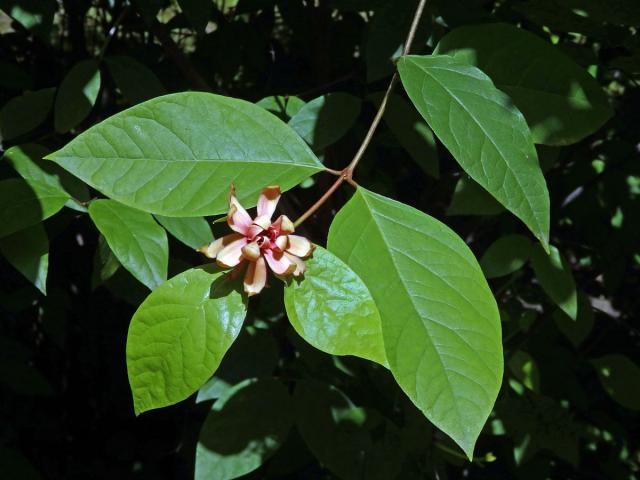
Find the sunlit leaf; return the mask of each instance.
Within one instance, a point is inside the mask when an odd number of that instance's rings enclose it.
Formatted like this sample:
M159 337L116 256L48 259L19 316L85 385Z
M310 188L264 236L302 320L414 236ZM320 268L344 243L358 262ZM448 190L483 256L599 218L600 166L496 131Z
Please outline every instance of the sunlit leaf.
M545 292L571 319L576 320L577 314L577 292L570 266L562 256L556 247L551 245L550 254L545 253L539 246L534 246L531 252L531 264L541 287Z

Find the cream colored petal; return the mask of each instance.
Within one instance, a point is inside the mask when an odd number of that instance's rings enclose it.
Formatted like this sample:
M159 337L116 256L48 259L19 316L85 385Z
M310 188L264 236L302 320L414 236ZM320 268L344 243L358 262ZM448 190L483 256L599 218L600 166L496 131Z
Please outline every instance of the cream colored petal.
M201 247L196 250L201 253L202 253L209 258L214 259L223 248L233 242L241 238L245 238L242 235L235 233L221 237L215 240L209 244Z
M289 243L287 250L287 252L299 257L304 258L310 255L314 248L313 244L309 240L304 237L296 235L288 235Z
M257 215L260 217L264 216L270 220L271 219L281 195L280 186L270 186L263 189L261 194L258 200L257 207Z
M267 274L267 270L264 258L260 256L257 261L249 263L244 279L244 290L249 297L260 293L266 284Z
M254 241L245 245L242 249L242 253L243 257L251 262L255 262L261 255L261 251L260 247L257 242Z
M296 265L288 258L282 253L278 253L271 250L265 250L263 255L266 260L268 265L275 274L283 276L289 275L291 273L296 269Z
M279 235L274 242L277 248L281 251L285 251L287 248L289 244L288 237L287 235Z
M293 263L297 266L296 267L292 274L293 274L293 276L297 277L305 273L306 269L306 263L300 258L294 255L285 252L285 256Z
M271 225L271 217L269 216L264 215L260 216L257 216L253 221L253 225L258 226L264 230L268 229Z
M294 232L295 228L293 223L286 215L282 215L272 224L279 230L279 234L286 235Z
M243 259L242 254L242 249L247 243L246 237L242 236L241 238L232 242L227 245L217 254L216 261L221 267L228 268L234 267L240 263Z
M235 197L235 188L232 184L229 195L229 210L227 218L227 222L231 229L241 234L246 235L253 222L250 216Z

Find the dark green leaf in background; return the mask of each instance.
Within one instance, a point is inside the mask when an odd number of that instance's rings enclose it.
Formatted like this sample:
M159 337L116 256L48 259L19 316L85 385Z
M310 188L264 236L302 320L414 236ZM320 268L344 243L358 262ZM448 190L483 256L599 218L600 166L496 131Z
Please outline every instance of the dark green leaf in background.
M10 235L0 239L0 251L5 258L37 288L46 296L46 284L49 262L49 243L46 231L40 223L16 232Z
M163 96L138 105L115 115L82 133L60 150L47 157L113 199L142 210L167 216L200 216L226 212L228 205L227 200L230 184L235 183L240 200L255 205L259 192L267 185L280 185L284 192L323 168L313 153L293 131L273 115L260 107L242 100L196 91Z
M167 277L168 263L168 240L165 230L156 223L151 215L126 206L112 200L98 200L91 202L89 208L89 213L96 226L121 264L142 283L152 290L165 281Z
M96 102L101 84L101 77L98 62L92 59L79 62L67 73L60 86L55 100L54 117L54 124L57 132L65 133L80 124L89 114Z
M577 318L573 320L561 310L554 312L553 317L560 331L567 337L574 347L579 347L592 331L595 322L593 310L588 296L582 292L578 290Z
M619 404L628 409L636 411L640 411L640 389L638 388L640 384L640 367L625 355L617 354L609 354L596 359L592 361L604 390Z
M305 104L303 100L295 96L269 96L260 100L255 104L275 114L284 121L287 121L298 113Z
M405 56L400 59L398 66L403 85L418 110L465 171L501 203L525 223L546 248L549 234L549 196L544 178L537 160L537 155L529 129L523 116L504 93L500 92L482 71L448 56Z
M293 402L285 386L276 380L265 378L247 380L230 389L225 395L215 402L200 432L196 453L195 480L228 480L240 477L257 469L276 452L285 440L293 423L294 417Z
M210 0L178 0L178 4L191 25L193 26L197 33L204 33L206 27L210 17L213 7L213 2Z
M346 93L337 92L322 96L308 102L290 119L289 125L317 152L334 143L345 135L355 122L360 112L361 106L361 100L354 96Z
M246 314L246 305L242 294L230 284L219 269L212 265L188 270L169 280L152 292L140 306L131 320L127 341L127 367L137 415L151 409L163 407L182 401L198 390L216 370L226 352L238 335Z
M492 408L501 384L503 366L500 319L497 306L476 259L463 241L450 229L435 219L408 206L359 188L351 199L336 215L329 232L328 248L350 266L362 279L369 289L380 311L387 359L394 377L405 392L433 423L450 436L471 459L476 440Z
M122 55L106 56L105 61L110 74L113 78L116 85L120 90L123 96L132 104L136 104L165 94L166 90L160 81L150 69L132 57Z
M446 212L448 216L468 215L496 215L504 212L505 210L501 204L476 182L464 175L458 179L448 208Z
M438 44L435 53L452 56L457 60L477 67L490 76L496 87L508 95L525 117L530 127L535 142L552 145L564 145L574 143L599 129L612 114L607 98L602 88L588 72L548 42L529 32L506 23L463 27L455 30L444 37Z
M307 271L302 279L291 278L285 289L285 305L290 322L298 333L313 346L327 353L338 355L353 355L374 361L383 365L387 365L378 309L367 288L360 278L342 261L330 252L320 247L316 247L312 258L306 259Z
M0 181L0 238L4 237L18 231L42 221L58 212L70 197L58 189L44 183L36 181L19 179L8 179Z
M43 123L49 114L54 100L55 88L44 89L26 93L18 97L13 98L3 105L2 109L0 109L0 140L5 142L30 132Z
M551 246L549 255L539 247L535 245L531 252L531 264L539 283L542 288L552 301L566 313L571 319L576 320L578 307L577 300L577 292L575 282L571 271L571 267L562 256L556 247Z
M512 234L500 238L489 246L481 258L480 263L484 273L487 278L494 278L508 275L522 268L529 259L533 244L528 238L522 235Z

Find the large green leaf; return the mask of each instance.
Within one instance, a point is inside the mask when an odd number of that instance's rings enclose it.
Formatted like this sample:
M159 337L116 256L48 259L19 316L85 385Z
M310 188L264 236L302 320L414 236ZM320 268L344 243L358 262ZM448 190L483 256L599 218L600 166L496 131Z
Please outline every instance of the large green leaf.
M0 251L5 258L37 288L46 296L46 283L49 261L49 243L47 234L42 224L35 224L35 225L19 231L0 239Z
M597 130L613 114L606 96L600 86L588 72L548 42L529 32L507 24L490 24L458 28L445 36L438 44L435 53L453 56L456 60L478 67L491 77L497 88L508 94L528 122L535 142L551 145L564 145L574 143Z
M549 255L538 246L534 246L531 252L531 264L542 289L571 319L576 320L578 308L577 292L570 266L562 256L557 248L552 245Z
M317 98L303 105L297 113L290 119L289 124L315 151L320 151L343 137L356 121L361 109L361 100L349 94L338 92L328 94Z
M332 386L306 380L297 383L294 395L296 411L296 424L303 439L316 458L340 479L349 480L385 480L398 478L405 454L399 432L394 424L373 410L355 406L345 394Z
M596 369L600 382L607 393L619 404L631 410L640 411L640 390L637 388L640 383L640 367L625 355L617 354L608 354L592 361L592 363Z
M529 259L532 247L532 243L526 236L515 234L501 237L489 246L481 258L480 263L484 273L487 278L494 278L504 276L514 272L522 268Z
M115 115L82 133L60 150L47 157L113 199L142 210L167 216L200 216L226 212L229 186L235 182L240 199L255 204L260 191L266 185L280 185L284 191L324 168L307 145L279 119L259 106L237 99L199 92L188 92L168 95L150 100Z
M142 283L152 290L166 280L168 267L168 240L165 230L156 223L151 215L128 207L112 200L96 200L89 205L89 215L115 255L119 262Z
M365 190L359 187L354 196L336 216L329 232L328 248L346 262L362 279L369 289L380 311L386 354L392 373L404 391L432 422L455 440L470 458L477 438L494 404L501 382L503 367L500 320L497 306L476 259L463 241L451 230L435 219L408 206Z
M156 215L155 217L162 226L176 238L189 247L196 249L212 241L213 237L210 225L204 217L167 217Z
M0 111L0 139L3 141L11 140L24 134L28 133L40 125L47 117L52 107L55 92L55 88L48 88L30 92L28 92L20 96L13 98L6 103Z
M55 214L63 207L69 196L58 189L39 181L15 179L0 180L0 238L1 238L35 224Z
M200 432L196 453L195 480L228 480L240 477L259 468L267 459L273 455L286 439L294 419L294 411L292 401L286 387L278 381L268 378L247 380L230 389L225 395L215 402Z
M313 346L325 352L336 355L354 355L386 365L379 313L375 303L365 285L355 272L341 260L330 252L317 246L311 259L306 260L308 269L302 279L292 278L285 288L285 306L290 322L298 333Z
M549 196L544 178L537 160L537 155L529 129L524 118L507 96L496 88L489 77L478 69L448 56L405 56L400 59L398 66L403 84L413 103L434 131L467 173L507 208L522 220L546 247L549 234Z
M61 133L65 133L75 127L86 118L95 104L101 85L101 77L98 62L92 59L78 62L66 75L61 84L56 97L54 111L54 123L56 130Z
M130 324L127 342L127 367L136 413L173 404L185 399L199 389L216 370L226 352L238 335L246 314L246 305L243 296L216 267L210 265L200 268L190 269L167 281L150 294L135 313Z

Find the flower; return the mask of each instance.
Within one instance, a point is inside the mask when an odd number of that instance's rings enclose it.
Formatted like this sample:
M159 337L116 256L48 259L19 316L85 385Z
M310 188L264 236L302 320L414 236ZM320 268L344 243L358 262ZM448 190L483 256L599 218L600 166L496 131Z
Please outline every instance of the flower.
M250 296L260 293L266 284L267 274L267 265L277 276L286 276L291 274L298 276L304 273L306 267L303 259L309 256L315 247L306 237L293 235L294 225L287 216L282 215L272 222L272 218L281 194L279 186L270 186L263 189L257 204L257 215L253 220L235 197L235 189L232 184L229 196L229 210L226 223L236 232L217 239L208 245L204 246L197 250L210 258L216 259L217 264L224 268L239 268L245 261L248 265L244 278L244 291Z

